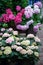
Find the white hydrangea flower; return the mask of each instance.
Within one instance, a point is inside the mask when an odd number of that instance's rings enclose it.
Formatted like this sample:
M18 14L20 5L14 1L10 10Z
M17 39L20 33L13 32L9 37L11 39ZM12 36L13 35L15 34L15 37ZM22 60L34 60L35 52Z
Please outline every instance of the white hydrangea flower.
M30 50L38 49L38 46L37 46L31 45L33 46L27 46L26 50L27 48L27 50L32 49Z
M33 41L32 46L36 46L37 44L38 43L34 42Z
M21 42L21 46L22 45L28 46L30 43L30 41L28 40L24 40Z
M11 54L12 51L10 50L6 50L5 49L4 54L9 55L7 54Z
M35 46L35 49L39 49L39 47L37 46Z
M18 41L21 39L17 37L15 38L17 42Z
M5 32L5 28L1 28L2 33L4 30Z
M16 48L16 51L21 51L23 48L19 46L19 47Z
M1 40L2 40L1 36L0 39Z
M31 50L35 49L35 46L27 46L26 50L27 48L28 50L31 49L33 49Z
M21 45L21 43L20 42L16 42L17 45Z
M30 46L28 46L27 45L26 50L30 49Z
M23 49L19 52L22 54L26 54L28 52L24 49Z
M20 39L21 40L23 40L22 36Z
M6 31L11 32L14 30L11 28L10 28Z
M27 38L34 38L34 35L33 34L29 34L28 33Z
M13 31L13 35L18 35L18 31Z
M4 52L5 55L11 54L12 52L11 47L6 46Z
M30 48L27 52L29 55L33 54L33 52Z
M11 50L11 47L7 46L6 45L5 50Z
M29 48L34 50L35 48L35 46L32 46Z
M13 49L15 49L19 46L15 45L12 45L11 48Z
M8 33L4 33L2 37L9 37L11 35Z
M38 52L34 52L34 55L37 57L39 57L39 53Z
M4 50L6 48L2 47L1 46L1 50Z
M34 37L34 38L36 42L40 42L40 39L38 37Z
M25 10L29 10L27 9L31 8L31 6L27 6L26 8L25 6Z

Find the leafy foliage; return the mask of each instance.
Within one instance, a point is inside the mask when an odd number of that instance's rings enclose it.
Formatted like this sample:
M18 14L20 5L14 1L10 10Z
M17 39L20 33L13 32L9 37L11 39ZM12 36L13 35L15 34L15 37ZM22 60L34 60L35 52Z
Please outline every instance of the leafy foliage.
M6 8L11 8L14 12L15 7L18 5L19 5L23 7L27 6L27 0L0 0L0 14L4 12Z
M6 29L5 28L2 28L0 29L0 58L9 58L9 59L12 58L13 59L13 58L16 58L16 59L21 59L22 61L23 59L27 59L29 60L32 61L33 58L35 63L35 61L38 61L39 58L39 50L37 48L40 43L39 43L40 40L36 42L35 40L35 36L31 34L28 34L26 37L22 37L18 34L18 31L16 31L16 34L15 31L12 28ZM9 37L10 39L8 41L11 41L11 42L8 42L8 43L6 41ZM28 38L28 35L29 35L29 38ZM31 37L31 36L34 36L34 37ZM14 38L12 39L12 37ZM14 41L12 41L14 39ZM17 43L19 43L18 45ZM28 47L30 47L29 49ZM35 55L34 53L36 53ZM9 35L11 35L9 36ZM6 37L6 36L8 36ZM12 47L12 46L14 46ZM17 49L17 48L19 48ZM20 49L21 48L21 50ZM30 51L30 50L32 50ZM21 52L21 51L23 51ZM12 58L12 57L14 57ZM18 40L17 39L18 39ZM39 44L38 43L39 43ZM29 51L29 52L28 52Z

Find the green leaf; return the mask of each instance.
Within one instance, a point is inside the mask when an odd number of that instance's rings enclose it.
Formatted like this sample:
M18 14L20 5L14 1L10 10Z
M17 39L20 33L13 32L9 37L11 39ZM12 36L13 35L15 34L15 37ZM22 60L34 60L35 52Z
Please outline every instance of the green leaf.
M4 23L2 26L6 28L7 26L8 28L8 24Z

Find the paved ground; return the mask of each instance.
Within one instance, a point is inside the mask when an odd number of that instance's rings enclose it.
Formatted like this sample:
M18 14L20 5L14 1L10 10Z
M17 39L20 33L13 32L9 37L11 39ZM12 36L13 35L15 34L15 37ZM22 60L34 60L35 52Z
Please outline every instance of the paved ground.
M41 29L42 30L38 31L37 35L41 40L40 52L40 59L38 63L35 65L43 65L43 25L42 23ZM43 15L43 7L42 9L42 17ZM41 0L42 2L43 4L43 0Z
M42 30L38 31L37 35L41 40L41 46L39 47L40 49L40 59L38 63L35 65L43 65L43 26L42 24L41 29Z

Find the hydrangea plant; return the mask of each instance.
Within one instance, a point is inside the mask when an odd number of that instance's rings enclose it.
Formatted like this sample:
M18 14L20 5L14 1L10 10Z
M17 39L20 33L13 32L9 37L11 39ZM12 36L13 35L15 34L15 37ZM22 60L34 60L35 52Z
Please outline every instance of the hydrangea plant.
M16 12L12 12L12 10L10 8L6 9L6 13L2 14L2 16L0 18L0 27L4 26L2 27L8 27L13 26L13 28L17 27L15 28L19 30L25 31L30 28L29 27L31 24L33 27L33 31L36 32L37 32L41 25L41 13L42 3L40 2L36 2L38 3L34 3L32 7L30 6L28 6L24 8L20 7L22 6L17 5L15 9L16 9L16 11L14 10Z
M3 58L1 59L6 58L7 58L11 59L12 57L16 59L23 59L21 60L25 59L29 59L28 60L32 58L34 58L35 62L38 61L39 57L39 51L40 39L36 36L32 35L34 34L29 34L25 37L23 36L22 38L21 35L17 32L19 31L15 31L11 28L8 29L2 28L0 30L0 59Z
M6 8L10 8L14 11L16 6L19 5L24 8L25 7L27 6L28 2L28 0L0 0L0 15L1 13L2 15L3 11L4 13ZM21 1L21 2L20 3L20 1Z

